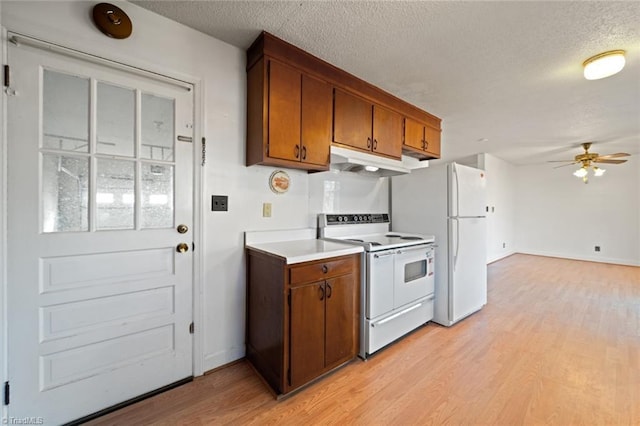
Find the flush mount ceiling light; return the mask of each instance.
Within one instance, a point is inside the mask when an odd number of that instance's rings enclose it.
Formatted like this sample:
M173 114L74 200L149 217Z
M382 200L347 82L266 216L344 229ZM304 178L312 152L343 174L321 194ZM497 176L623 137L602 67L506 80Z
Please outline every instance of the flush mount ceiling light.
M625 66L625 50L612 50L594 56L583 62L584 72L584 77L588 80L593 80L605 78L620 72Z

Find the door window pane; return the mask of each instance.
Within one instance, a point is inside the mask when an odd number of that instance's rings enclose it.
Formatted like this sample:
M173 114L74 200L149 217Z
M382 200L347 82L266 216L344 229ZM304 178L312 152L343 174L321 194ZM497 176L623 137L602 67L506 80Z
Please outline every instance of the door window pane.
M173 161L174 157L174 100L146 94L142 94L141 106L142 112L141 131L142 135L141 158L156 160Z
M88 158L80 158L54 154L42 154L42 182L43 232L88 231Z
M68 151L88 152L89 124L89 79L65 74L44 69L43 82L43 147Z
M97 88L97 144L96 149L98 153L126 156L130 157L134 155L135 114L135 91L103 83L98 83Z
M119 229L134 229L135 185L135 166L133 161L104 159L97 159L96 201L97 213L96 229L100 230Z
M141 223L142 228L162 228L173 227L173 199L174 177L174 166L163 164L143 163L141 169L141 196L142 200Z

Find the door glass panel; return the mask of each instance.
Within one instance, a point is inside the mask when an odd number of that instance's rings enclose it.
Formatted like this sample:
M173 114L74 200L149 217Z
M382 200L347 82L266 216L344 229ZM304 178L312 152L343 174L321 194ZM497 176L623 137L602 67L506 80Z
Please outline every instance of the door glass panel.
M42 154L42 182L43 232L88 231L88 158L82 158L53 154Z
M119 229L134 229L135 181L135 166L133 161L104 159L97 159L96 199L97 213L96 229L100 230Z
M160 97L144 93L141 102L142 135L141 158L156 160L173 161L174 157L174 100Z
M406 283L426 276L427 272L427 260L421 260L419 261L413 262L405 264L405 273L404 282Z
M134 150L135 118L135 93L133 90L111 85L104 83L98 83L97 88L97 144L96 149L98 153L126 156L134 156Z
M173 199L174 177L174 166L163 164L143 163L141 167L141 197L142 201L141 222L141 228L160 228L173 227Z
M83 152L88 152L89 124L89 79L65 74L44 69L43 82L43 147L68 151Z

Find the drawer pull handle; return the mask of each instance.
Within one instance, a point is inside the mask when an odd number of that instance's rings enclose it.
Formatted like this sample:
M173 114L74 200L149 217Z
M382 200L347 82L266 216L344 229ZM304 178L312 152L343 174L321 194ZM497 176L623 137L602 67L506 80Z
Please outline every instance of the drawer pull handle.
M328 271L328 267L325 265L323 265L322 268L322 272L326 274Z
M390 321L414 310L422 306L422 303L418 303L420 304L415 305L395 314L376 323L371 323L372 327L382 325Z

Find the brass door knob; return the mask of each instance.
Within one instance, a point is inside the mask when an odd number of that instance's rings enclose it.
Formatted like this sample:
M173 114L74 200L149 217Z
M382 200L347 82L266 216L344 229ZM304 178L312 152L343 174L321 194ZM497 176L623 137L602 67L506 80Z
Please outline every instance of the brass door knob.
M184 224L181 224L177 226L177 232L181 234L188 232L188 226Z
M179 243L176 248L177 252L182 253L188 252L189 248L188 244L184 243Z

